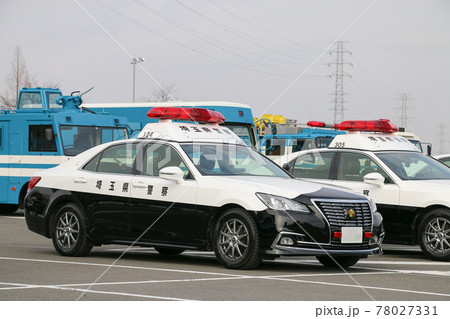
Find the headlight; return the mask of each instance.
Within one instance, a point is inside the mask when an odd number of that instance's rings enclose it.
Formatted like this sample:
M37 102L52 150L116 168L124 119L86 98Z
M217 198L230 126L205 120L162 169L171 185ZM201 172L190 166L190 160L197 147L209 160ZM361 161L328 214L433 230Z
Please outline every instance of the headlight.
M286 198L273 195L266 194L260 193L256 193L257 196L268 208L276 210L282 210L287 211L285 210L295 211L310 212L308 208L304 205L295 201Z
M376 212L377 211L377 207L374 201L370 198L369 199L369 204L371 211L372 214Z

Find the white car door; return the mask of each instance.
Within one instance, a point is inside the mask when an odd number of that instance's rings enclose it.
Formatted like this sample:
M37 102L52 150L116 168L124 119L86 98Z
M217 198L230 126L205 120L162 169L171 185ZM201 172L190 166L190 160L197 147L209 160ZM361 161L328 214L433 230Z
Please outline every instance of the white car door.
M133 236L141 241L148 241L166 244L181 244L186 245L195 244L201 234L197 234L199 224L196 205L197 181L191 177L183 159L173 146L161 143L148 143L144 151L140 174L134 176L130 184L131 198L130 225ZM178 181L161 178L158 173L165 167L177 167L185 172L183 180Z

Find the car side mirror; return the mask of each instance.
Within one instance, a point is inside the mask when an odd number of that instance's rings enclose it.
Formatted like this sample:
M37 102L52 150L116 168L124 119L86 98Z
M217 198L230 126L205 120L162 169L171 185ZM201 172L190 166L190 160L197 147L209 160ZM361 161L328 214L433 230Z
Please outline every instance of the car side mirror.
M159 177L168 180L174 181L178 184L180 184L184 179L184 172L180 169L182 168L174 166L170 166L164 168L159 171Z
M431 156L432 151L432 147L431 144L428 144L427 147L427 155Z
M290 170L290 165L288 163L284 163L286 164L283 164L282 168L286 171L289 172Z
M373 173L366 174L364 177L364 182L368 184L374 185L378 187L380 187L384 186L385 179L380 173L376 172L371 172Z

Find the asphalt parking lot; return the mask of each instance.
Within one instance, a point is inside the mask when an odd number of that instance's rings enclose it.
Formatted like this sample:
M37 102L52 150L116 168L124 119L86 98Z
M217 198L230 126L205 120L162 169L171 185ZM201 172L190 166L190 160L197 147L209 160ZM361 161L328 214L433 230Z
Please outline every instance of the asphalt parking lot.
M425 258L417 247L385 245L383 256L370 256L346 271L327 269L312 257L294 258L283 258L265 262L257 270L232 270L223 268L216 260L212 252L187 252L175 257L163 257L153 249L136 247L114 246L95 247L88 257L63 257L56 253L50 240L28 231L23 214L17 213L12 215L0 215L0 301L75 301L79 300L98 301L257 301L418 301L428 302L450 301L450 263L433 261Z

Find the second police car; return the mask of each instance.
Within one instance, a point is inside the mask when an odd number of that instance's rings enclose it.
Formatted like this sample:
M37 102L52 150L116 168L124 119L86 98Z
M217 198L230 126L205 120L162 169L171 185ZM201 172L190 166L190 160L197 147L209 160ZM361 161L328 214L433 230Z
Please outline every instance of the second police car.
M349 131L344 135L336 136L328 148L299 152L290 156L285 167L296 177L304 180L320 182L342 187L366 194L374 200L380 213L382 214L384 226L386 230L386 243L408 244L419 244L425 255L438 260L450 260L450 169L438 161L424 154L405 138L394 134L398 129L396 125L387 120L376 121L346 121L337 125L337 129Z
M250 148L229 129L218 125L225 120L220 113L197 108L153 108L148 115L161 121L147 125L136 139L109 143L92 148L58 167L39 172L31 180L25 203L25 218L30 230L52 239L55 248L61 255L78 256L87 254L93 246L105 244L119 244L154 247L160 254L178 254L187 249L214 251L218 260L226 267L247 269L257 267L263 258L273 258L284 255L315 256L323 265L349 267L362 258L381 252L380 245L384 235L381 216L373 202L366 196L315 183L296 180L272 162Z

